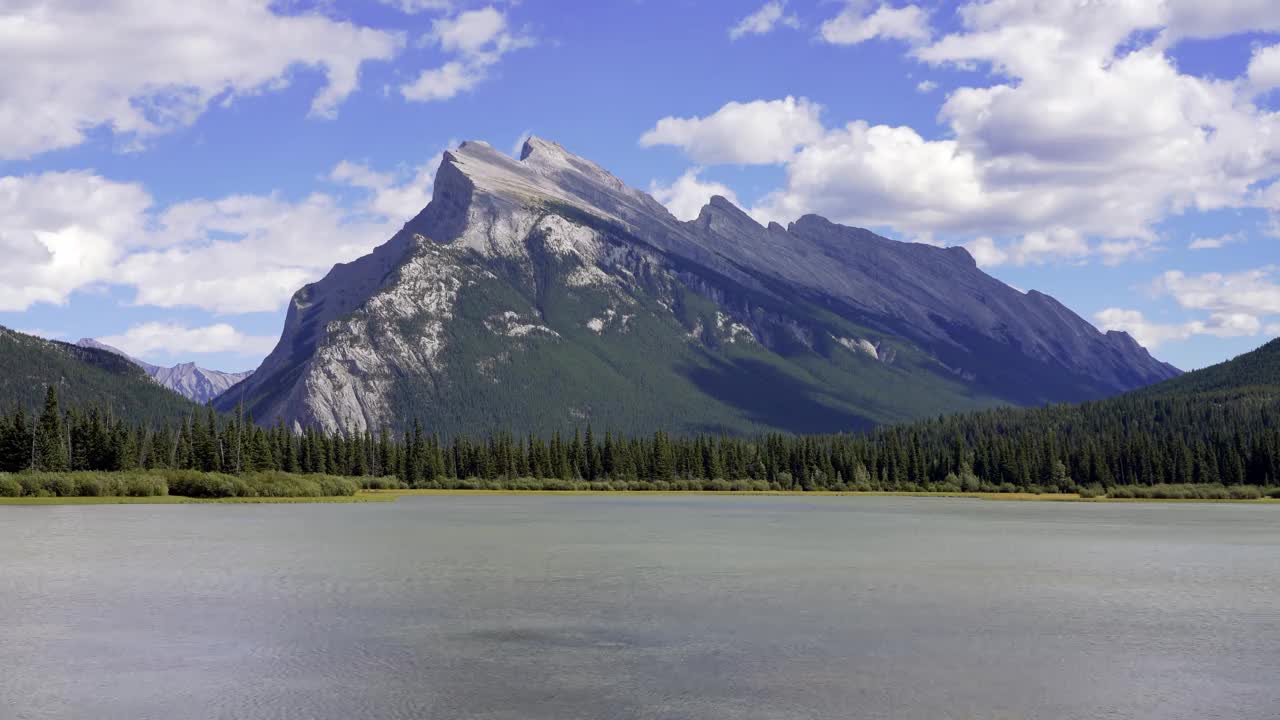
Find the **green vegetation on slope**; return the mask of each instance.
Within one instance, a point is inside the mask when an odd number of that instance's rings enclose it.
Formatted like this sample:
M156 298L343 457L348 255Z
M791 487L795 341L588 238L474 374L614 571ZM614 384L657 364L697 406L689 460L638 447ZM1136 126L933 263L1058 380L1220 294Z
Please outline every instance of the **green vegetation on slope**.
M1232 388L1217 379L1211 391L1140 392L1104 401L1030 409L1003 408L884 428L857 435L799 436L772 434L750 438L710 434L630 436L611 432L516 436L506 433L444 439L420 425L401 437L386 433L345 436L310 430L295 435L280 425L268 430L211 413L158 429L107 420L96 410L62 413L52 395L39 419L0 421L0 469L30 468L31 448L37 448L35 468L56 471L167 469L228 474L213 484L233 488L238 474L278 472L372 478L395 475L397 484L418 488L489 487L639 489L741 489L968 492L1045 492L1199 498L1249 498L1280 487L1280 378L1264 373L1244 376L1244 387ZM1272 343L1228 367L1271 367L1280 344ZM1220 378L1221 368L1201 371ZM374 487L386 481L360 480Z
M45 340L0 327L0 399L6 407L18 406L27 411L37 410L44 403L47 386L56 387L63 402L75 407L96 407L116 417L135 422L174 421L190 414L196 405L155 383L143 370L126 359L108 351Z
M908 344L885 344L894 362L883 362L839 342L838 338L875 338L884 336L798 298L784 305L766 293L742 288L723 278L708 279L663 267L637 255L629 261L627 275L607 276L573 256L556 255L533 240L528 261L487 260L462 287L447 324L442 351L431 371L395 376L389 399L395 429L404 429L416 418L448 435L478 436L500 430L546 435L591 425L626 434L647 434L658 428L677 435L704 433L750 436L770 432L814 433L857 430L948 412L986 408L1001 404L994 396L975 391ZM728 308L757 317L755 327L767 340L734 329ZM436 316L400 320L397 335L417 338ZM518 318L519 335L500 321L507 313ZM361 309L358 325L375 325L377 318ZM605 234L618 230L599 225Z

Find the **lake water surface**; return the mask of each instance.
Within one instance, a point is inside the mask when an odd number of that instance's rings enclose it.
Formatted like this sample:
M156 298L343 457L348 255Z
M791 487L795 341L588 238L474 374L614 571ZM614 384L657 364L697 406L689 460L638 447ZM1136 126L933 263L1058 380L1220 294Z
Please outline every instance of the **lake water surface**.
M1271 720L1280 716L1280 507L1219 504L1078 504L899 498L687 497L633 496L448 496L407 498L393 504L0 507L0 717L113 719L300 718L319 720L450 718L523 719L624 718L984 720L1102 718Z

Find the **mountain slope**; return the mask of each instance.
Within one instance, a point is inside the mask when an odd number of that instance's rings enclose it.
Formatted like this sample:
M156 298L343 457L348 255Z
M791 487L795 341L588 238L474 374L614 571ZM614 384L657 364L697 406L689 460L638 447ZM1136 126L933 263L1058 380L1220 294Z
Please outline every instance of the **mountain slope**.
M1273 386L1280 388L1280 339L1274 339L1259 348L1219 364L1187 373L1177 378L1151 386L1145 392L1149 394L1184 394L1247 388Z
M152 381L144 371L128 360L108 351L46 340L0 327L0 410L7 412L19 405L29 411L42 407L46 386L51 384L57 387L63 407L106 407L117 416L133 421L168 421L188 417L196 406Z
M250 376L252 372L229 373L201 368L194 363L184 363L171 367L158 366L133 358L119 349L90 338L83 338L76 344L82 347L94 348L114 353L129 360L140 367L159 384L199 404L206 404L237 383Z
M934 483L964 469L957 459L963 454L976 477L987 484L1026 487L1033 485L1070 491L1079 486L1131 486L1209 484L1274 486L1280 483L1280 339L1232 360L1120 396L1092 402L1036 408L1003 408L878 429L861 440L872 462L888 448L917 447Z
M1153 359L1125 334L1102 334L1048 296L1014 290L983 274L965 250L906 244L808 215L789 226L762 226L722 198L713 199L694 222L678 222L655 200L555 144L532 138L518 162L481 143L466 143L444 156L429 205L384 246L299 291L290 308L281 342L253 377L229 390L216 404L227 409L243 400L258 418L343 430L403 426L415 417L444 432L551 431L588 423L626 431L818 431L855 429L955 410L1102 397L1177 375L1176 370Z

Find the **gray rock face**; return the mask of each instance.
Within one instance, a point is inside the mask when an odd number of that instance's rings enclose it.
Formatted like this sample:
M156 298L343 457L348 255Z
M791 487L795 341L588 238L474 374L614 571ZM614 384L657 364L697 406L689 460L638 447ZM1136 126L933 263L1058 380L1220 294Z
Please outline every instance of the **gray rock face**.
M1035 291L1024 294L983 273L965 250L899 242L810 215L787 225L762 226L721 196L713 198L694 221L680 222L649 196L554 143L531 137L517 161L482 143L468 142L443 157L430 204L385 245L296 293L280 343L258 371L217 403L226 408L244 399L257 418L352 431L404 426L407 413L479 423L458 397L484 404L522 365L563 362L569 375L587 352L600 358L625 348L638 333L678 331L680 363L654 351L651 364L683 377L720 406L717 422L736 411L763 428L813 429L798 418L756 410L727 375L709 382L697 367L728 367L740 374L787 364L789 379L804 373L817 405L853 408L829 424L838 430L856 418L879 422L998 402L1028 404L1102 397L1172 377L1179 371L1156 360L1124 333L1103 333L1053 299ZM610 417L606 387L599 398L583 395L573 407L548 400L547 411L579 418ZM867 383L936 388L937 403L897 401L863 391ZM636 370L619 371L623 384L637 381Z
M81 346L105 350L126 358L143 369L151 378L164 387L200 404L205 404L215 399L231 387L250 376L252 372L229 373L201 368L194 363L185 363L170 367L157 366L134 358L116 348L89 338L83 338L77 344Z

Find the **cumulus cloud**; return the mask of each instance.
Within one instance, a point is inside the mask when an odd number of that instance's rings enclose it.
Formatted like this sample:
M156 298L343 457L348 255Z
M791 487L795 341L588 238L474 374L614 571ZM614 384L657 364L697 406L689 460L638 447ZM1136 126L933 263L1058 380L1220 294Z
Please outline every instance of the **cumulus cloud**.
M534 42L533 37L511 30L506 13L491 6L460 13L454 16L436 19L425 41L454 56L452 60L439 67L423 71L415 80L400 87L401 93L406 100L425 102L446 100L473 89L487 78L490 70L504 55L515 50L531 46Z
M962 245L971 252L979 266L992 267L1008 263L1016 265L1041 264L1053 261L1083 259L1091 254L1091 249L1085 238L1072 228L1055 227L1047 230L1028 233L1019 239L1002 245L988 236L982 236Z
M1158 297L1171 297L1182 309L1208 312L1206 319L1194 319L1176 323L1162 323L1149 321L1137 310L1109 308L1094 315L1101 329L1127 330L1146 347L1154 347L1162 343L1204 335L1220 337L1250 337L1262 334L1275 335L1280 326L1274 320L1280 313L1280 285L1272 279L1277 270L1274 266L1233 273L1205 273L1194 275L1175 270L1165 272L1152 283L1151 290Z
M1218 313L1211 315L1208 321L1193 320L1182 323L1161 323L1147 320L1141 311L1117 308L1108 308L1095 314L1095 320L1099 328L1104 331L1115 330L1128 332L1141 345L1149 349L1153 349L1167 342L1185 340L1198 335L1207 335L1219 337L1241 337L1258 335L1263 330L1257 317L1241 313Z
M680 146L699 165L768 162L785 164L784 184L758 201L752 215L784 222L811 211L843 223L890 228L906 236L939 235L963 243L979 236L988 263L1097 258L1109 264L1144 255L1160 243L1155 225L1179 213L1256 206L1280 212L1280 185L1268 185L1280 171L1280 115L1253 101L1259 86L1271 85L1272 48L1255 52L1248 77L1219 79L1182 73L1167 51L1178 38L1215 36L1280 25L1280 11L1274 3L1241 2L1209 11L1184 0L1138 0L1122 3L1046 3L1025 0L962 3L958 30L931 41L925 31L897 35L917 40L908 53L924 63L986 72L986 80L950 90L938 113L946 131L932 138L911 127L854 121L828 128L818 125L816 112L800 133L773 132L771 143L750 132L772 102L732 103L705 117L666 118L642 137L642 144ZM880 12L907 9L854 2L824 26L824 33L853 42L868 36L867 23Z
M824 135L820 119L821 105L789 96L781 100L728 103L709 116L688 118L664 117L640 138L640 144L645 147L668 145L681 148L695 161L702 164L772 164L786 162L792 158L797 147L819 140Z
M887 3L881 4L872 12L868 13L868 3L863 0L849 0L843 10L836 16L822 23L819 34L825 42L841 45L854 45L877 38L893 39L919 43L928 41L931 35L927 12L915 5L893 7Z
M1198 237L1193 239L1188 245L1188 249L1192 250L1219 249L1228 245L1235 244L1243 242L1244 238L1238 233L1232 233L1214 237Z
M434 177L442 160L442 152L416 168L406 177L391 173L377 172L366 164L343 160L330 172L329 179L335 182L370 191L367 208L374 213L392 220L407 221L423 209L430 200Z
M129 0L44 0L0 7L0 122L0 159L26 158L39 153L81 144L91 129L105 127L132 142L193 123L214 100L228 101L237 96L278 89L289 84L294 68L309 68L322 74L327 81L311 102L311 115L329 118L358 85L360 68L365 62L391 59L404 44L401 34L363 27L316 14L281 14L270 0L189 0L178 3L137 2Z
M989 236L981 236L963 244L978 265L982 267L992 267L1001 265L1008 261L1008 253Z
M1280 44L1257 48L1254 52L1248 65L1247 74L1249 80L1255 92L1265 92L1280 87Z
M691 168L669 185L653 183L650 188L650 194L669 209L670 213L681 220L688 221L696 218L703 206L707 204L712 196L719 195L737 204L737 196L728 186L712 181L705 181L700 178L701 168Z
M112 265L122 256L127 239L145 234L145 212L152 200L140 185L113 182L88 172L50 172L37 175L0 177L0 257L0 310L21 311L38 302L64 304L73 291L109 280Z
M930 93L937 89L939 85L935 82L930 80L925 80L918 83L916 87L917 92L924 94Z
M155 354L188 356L193 354L232 353L248 356L263 356L270 353L279 339L272 336L256 336L243 333L227 323L219 323L206 326L194 327L168 322L150 322L131 326L123 334L98 338L101 342L119 349L132 356L139 357Z
M1167 271L1153 282L1152 289L1158 295L1172 297L1182 308L1212 311L1219 313L1241 313L1253 315L1280 315L1280 285L1271 279L1278 269L1274 265L1235 273L1224 273L1212 272L1194 275L1175 270Z
M144 187L116 182L88 172L0 177L0 251L7 261L0 264L0 310L23 311L37 303L65 303L74 291L113 284L135 289L136 304L160 307L194 307L224 314L278 310L299 287L324 275L335 263L354 261L385 241L428 202L439 157L405 173L381 173L360 163L342 162L331 171L329 179L359 191L359 200L348 205L331 194L315 193L296 201L273 195L240 195L180 202L159 210Z
M747 35L760 35L770 33L779 25L795 29L800 27L799 19L794 15L785 14L786 0L771 0L751 14L743 18L728 30L730 38L735 40Z
M451 0L378 0L384 4L391 6L407 14L414 14L432 11L449 10L453 4Z

